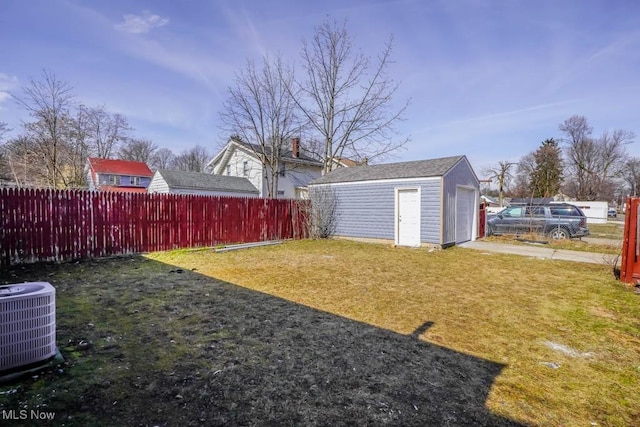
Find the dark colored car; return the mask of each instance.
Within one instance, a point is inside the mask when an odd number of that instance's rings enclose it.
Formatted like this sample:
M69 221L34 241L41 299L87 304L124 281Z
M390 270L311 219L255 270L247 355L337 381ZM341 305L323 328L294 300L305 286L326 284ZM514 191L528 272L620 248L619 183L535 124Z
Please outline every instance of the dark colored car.
M587 219L581 209L573 205L564 203L555 203L540 205L525 205L511 206L504 209L497 214L487 217L487 235L513 234L517 235L530 234L543 234L552 239L564 239L584 237L590 235L587 225Z
M617 212L615 208L608 208L608 217L611 217L616 218L617 216Z

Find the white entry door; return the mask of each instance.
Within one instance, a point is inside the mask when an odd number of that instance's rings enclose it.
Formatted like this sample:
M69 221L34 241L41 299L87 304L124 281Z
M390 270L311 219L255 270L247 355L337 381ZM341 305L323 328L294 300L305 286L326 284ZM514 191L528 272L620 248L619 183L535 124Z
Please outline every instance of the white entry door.
M396 244L403 246L420 246L420 193L418 189L397 189L396 225Z
M475 198L475 190L459 187L458 187L456 193L456 224L455 222L456 237L455 242L460 243L472 240L473 227L473 223L475 219L475 213L477 209Z

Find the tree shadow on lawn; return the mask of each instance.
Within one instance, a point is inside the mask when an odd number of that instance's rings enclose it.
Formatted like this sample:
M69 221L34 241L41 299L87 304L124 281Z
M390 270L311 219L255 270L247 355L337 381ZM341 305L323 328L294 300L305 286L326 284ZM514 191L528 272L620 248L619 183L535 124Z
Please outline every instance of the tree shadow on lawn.
M13 387L19 391L0 395L0 409L5 410L32 405L40 398L66 424L185 425L520 425L490 412L485 406L490 387L504 366L416 339L431 325L427 322L410 336L395 333L171 266L139 257L124 257L65 264L20 267L0 275L2 282L49 280L57 289L58 342L68 363L65 369L46 372L38 379L27 379ZM78 343L83 340L92 343L89 348L79 350ZM45 384L35 385L44 378Z

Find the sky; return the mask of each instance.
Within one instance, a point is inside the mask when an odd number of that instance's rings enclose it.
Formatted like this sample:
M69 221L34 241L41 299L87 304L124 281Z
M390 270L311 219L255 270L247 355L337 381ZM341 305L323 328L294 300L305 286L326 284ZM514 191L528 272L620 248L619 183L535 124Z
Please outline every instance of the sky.
M404 161L466 155L480 179L485 169L502 161L515 161L538 148L544 139L562 137L557 126L573 115L586 116L596 136L607 130L622 129L640 134L640 2L633 0L326 0L320 3L295 0L143 0L0 0L0 122L7 122L16 135L26 117L11 95L20 96L31 80L42 80L43 69L72 86L77 101L89 106L104 105L108 112L123 114L134 129L133 136L149 140L178 154L198 144L215 153L229 136L221 130L220 111L237 76L250 60L260 63L265 55L278 55L301 71L300 51L304 40L311 40L315 28L328 18L346 24L356 49L374 58L393 36L392 62L387 74L400 85L392 104L395 109L410 101L403 121L397 125L398 139L410 138L408 145L386 161ZM627 147L630 155L640 157L640 139Z

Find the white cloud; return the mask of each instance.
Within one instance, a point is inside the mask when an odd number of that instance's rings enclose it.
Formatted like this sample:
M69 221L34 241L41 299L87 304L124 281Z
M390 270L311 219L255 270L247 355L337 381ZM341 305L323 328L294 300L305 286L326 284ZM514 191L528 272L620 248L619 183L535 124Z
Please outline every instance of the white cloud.
M169 18L164 18L147 10L146 10L140 15L127 14L123 16L124 22L115 25L115 28L120 31L135 34L147 33L153 29L167 25L169 22Z
M9 76L0 72L0 110L4 109L3 108L2 104L10 99L11 95L10 95L9 91L18 85L18 78L15 76Z

